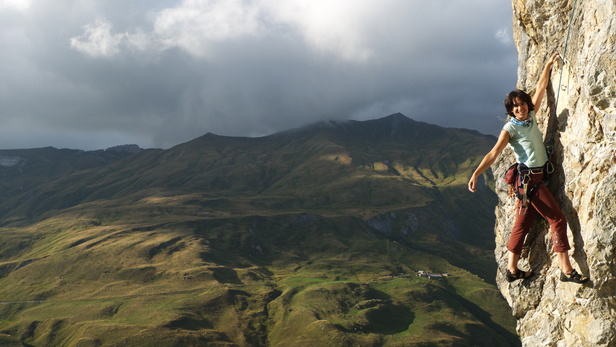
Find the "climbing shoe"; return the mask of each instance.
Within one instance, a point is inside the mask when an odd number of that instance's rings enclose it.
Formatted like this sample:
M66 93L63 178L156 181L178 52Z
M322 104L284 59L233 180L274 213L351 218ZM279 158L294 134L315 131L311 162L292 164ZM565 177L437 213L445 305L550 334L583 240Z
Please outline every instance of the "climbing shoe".
M581 284L587 282L589 279L589 277L582 275L581 275L574 269L571 273L567 274L566 274L561 271L560 277L560 281L565 282L572 282Z
M519 279L525 279L530 278L533 274L532 270L530 271L523 271L519 269L517 269L515 273L511 273L508 269L506 273L506 278L508 282L512 282Z

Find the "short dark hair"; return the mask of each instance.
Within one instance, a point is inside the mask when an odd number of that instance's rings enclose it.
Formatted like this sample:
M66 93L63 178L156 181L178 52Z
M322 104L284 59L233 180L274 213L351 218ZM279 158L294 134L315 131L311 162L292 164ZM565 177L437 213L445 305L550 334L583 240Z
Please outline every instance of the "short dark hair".
M515 98L519 98L527 104L529 112L534 110L534 105L531 97L525 92L519 89L516 89L508 94L504 101L504 103L508 116L515 117L513 113L513 109L515 104Z

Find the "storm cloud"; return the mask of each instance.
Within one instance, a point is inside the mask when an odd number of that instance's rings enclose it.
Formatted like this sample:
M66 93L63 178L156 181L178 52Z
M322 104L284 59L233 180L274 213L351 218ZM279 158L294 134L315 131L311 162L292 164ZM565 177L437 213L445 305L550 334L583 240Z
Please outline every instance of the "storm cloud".
M489 0L185 0L181 1L145 0L128 1L110 0L4 0L0 5L0 120L0 148L26 148L50 146L61 148L98 149L131 142L144 147L169 147L210 132L234 136L260 136L322 120L373 119L400 112L413 119L450 127L468 128L495 135L502 125L504 96L516 83L517 53L511 38L511 3Z

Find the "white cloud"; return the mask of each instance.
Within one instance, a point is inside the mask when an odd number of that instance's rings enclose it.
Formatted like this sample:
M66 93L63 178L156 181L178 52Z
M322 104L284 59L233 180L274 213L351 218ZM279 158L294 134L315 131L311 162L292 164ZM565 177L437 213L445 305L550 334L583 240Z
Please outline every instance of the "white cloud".
M162 10L157 15L154 25L154 35L167 47L179 47L196 56L208 55L209 46L213 43L245 37L253 37L257 35L277 35L296 34L308 46L322 53L332 55L345 60L363 60L371 56L371 51L364 41L365 32L361 30L370 21L371 5L364 1L339 0L335 1L305 0L256 0L252 1L236 0L217 1L213 0L184 0L179 6Z
M513 38L509 27L503 27L496 32L495 36L499 42L501 42L503 45L508 46L513 44Z
M112 25L107 20L98 18L94 23L84 26L84 34L71 38L70 41L71 47L83 53L93 57L110 57L116 55L120 50L120 45L126 37L126 34L111 34Z
M166 48L179 47L196 56L207 55L209 44L252 35L260 30L259 18L259 9L254 3L240 0L227 0L223 1L207 0L184 0L179 6L165 9L159 12L154 23L153 33Z
M121 48L153 49L157 51L172 48L179 48L194 56L201 57L207 56L211 53L213 45L235 39L289 35L294 36L311 50L346 61L364 61L373 55L373 50L369 44L368 35L373 23L377 20L373 4L369 1L338 0L334 2L314 0L256 0L252 1L238 0L183 0L178 6L166 8L155 13L151 32L147 33L140 27L133 33L112 33L112 26L108 21L99 19L94 23L84 26L84 34L71 38L71 46L85 54L95 57L109 57L119 53Z
M373 52L366 40L366 29L372 27L371 23L376 21L374 8L368 1L354 0L339 0L335 1L303 0L286 1L264 0L263 5L275 20L296 30L308 45L324 53L333 55L344 60L355 61L362 61L371 57Z

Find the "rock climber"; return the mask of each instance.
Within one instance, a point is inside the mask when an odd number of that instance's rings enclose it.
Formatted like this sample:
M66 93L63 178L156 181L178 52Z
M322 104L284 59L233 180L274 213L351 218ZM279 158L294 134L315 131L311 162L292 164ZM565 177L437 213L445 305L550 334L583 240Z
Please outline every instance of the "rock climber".
M529 231L537 213L544 217L550 224L554 250L557 255L561 272L560 280L564 282L584 283L588 281L588 277L578 273L571 265L568 252L570 248L567 236L567 222L564 215L555 199L543 182L546 172L546 164L548 160L547 152L543 142L543 136L537 125L535 109L538 111L548 85L552 66L560 54L555 52L546 64L537 84L535 93L532 98L525 91L515 90L508 94L504 102L508 117L508 121L504 126L494 147L488 152L472 175L468 183L469 190L475 193L478 177L491 166L502 151L509 144L515 154L519 166L518 171L518 197L523 196L519 204L526 204L516 214L516 219L507 245L508 253L508 262L506 274L506 279L510 282L520 279L527 279L533 275L532 270L523 271L518 268L518 263L521 254L525 236ZM532 195L526 195L532 188Z

